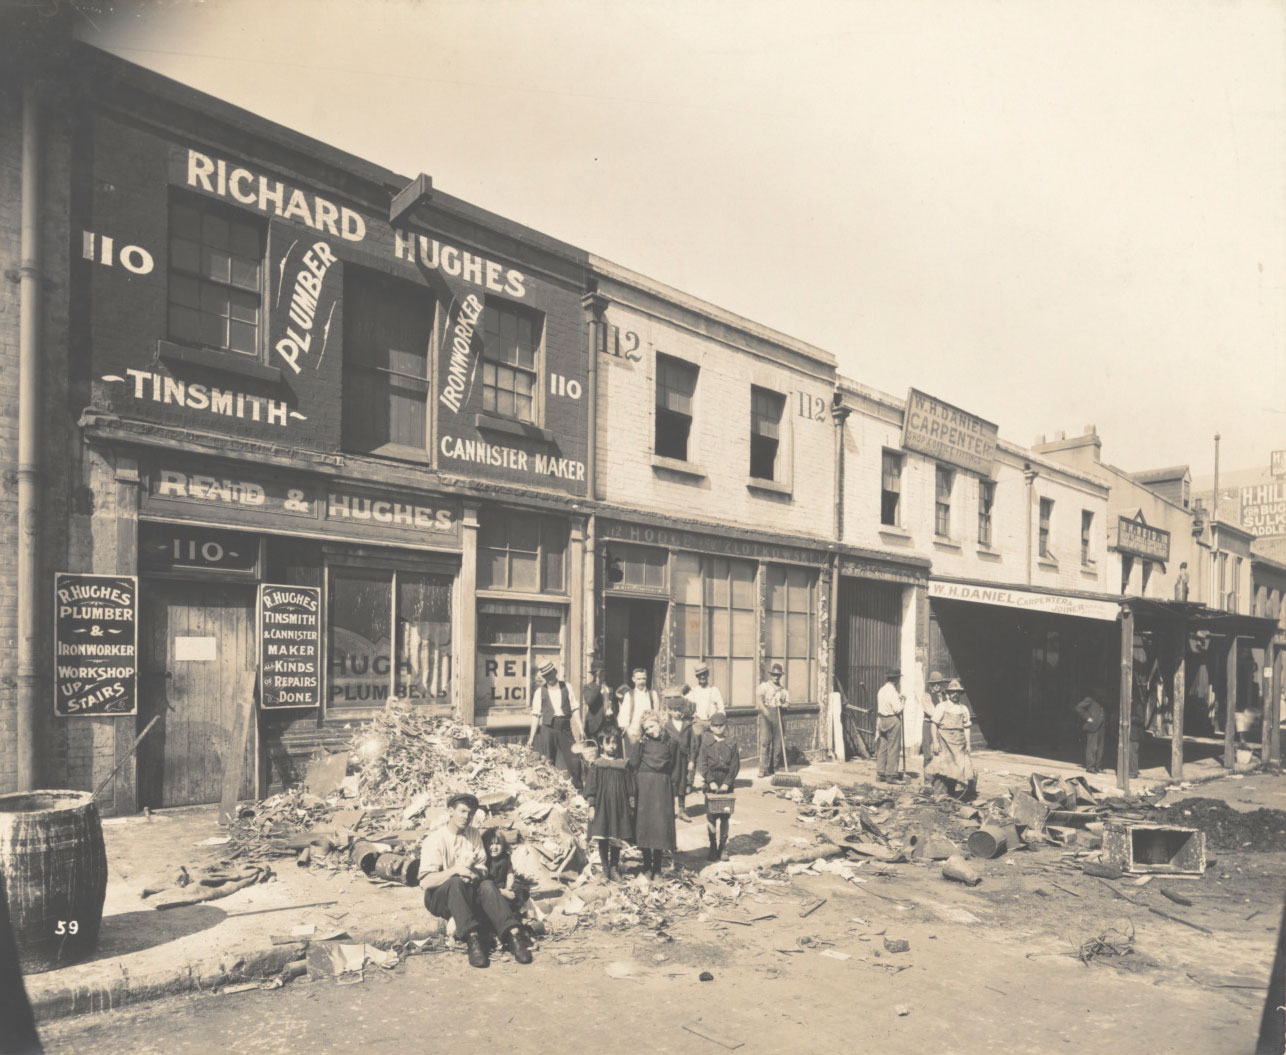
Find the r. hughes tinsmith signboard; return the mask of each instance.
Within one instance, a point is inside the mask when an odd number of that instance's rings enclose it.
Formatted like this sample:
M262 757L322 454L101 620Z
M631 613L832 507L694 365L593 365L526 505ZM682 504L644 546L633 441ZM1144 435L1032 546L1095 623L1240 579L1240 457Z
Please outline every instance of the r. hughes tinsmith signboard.
M983 476L991 475L996 453L998 426L942 401L911 388L907 397L902 440L902 447Z

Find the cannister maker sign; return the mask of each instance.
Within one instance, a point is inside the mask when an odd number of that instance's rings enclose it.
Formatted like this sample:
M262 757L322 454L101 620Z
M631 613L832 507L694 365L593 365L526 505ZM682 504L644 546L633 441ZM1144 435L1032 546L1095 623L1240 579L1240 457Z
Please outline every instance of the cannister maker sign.
M321 698L321 645L320 588L264 584L260 588L260 704L265 709L319 706Z
M137 577L67 573L55 574L55 653L54 674L55 714L59 716L131 715L137 712Z

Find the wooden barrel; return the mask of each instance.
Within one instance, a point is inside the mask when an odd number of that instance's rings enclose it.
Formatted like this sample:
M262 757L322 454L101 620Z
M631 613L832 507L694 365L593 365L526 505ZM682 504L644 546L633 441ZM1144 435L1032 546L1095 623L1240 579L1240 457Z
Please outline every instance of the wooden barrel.
M65 966L87 956L97 945L107 883L106 853L98 811L89 792L46 790L0 795L0 872L4 877L10 919L24 973L35 973Z

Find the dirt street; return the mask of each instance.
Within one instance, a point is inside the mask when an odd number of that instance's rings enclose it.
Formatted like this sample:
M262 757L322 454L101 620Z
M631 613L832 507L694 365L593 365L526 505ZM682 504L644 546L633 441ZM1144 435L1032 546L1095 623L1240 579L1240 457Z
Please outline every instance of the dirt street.
M529 969L500 958L486 972L469 969L461 952L439 952L412 957L390 972L367 966L365 982L350 987L301 979L281 989L179 999L51 1024L44 1031L52 1053L348 1051L483 1051L645 1050L681 1053L815 1051L955 1052L1218 1053L1253 1049L1279 920L1286 853L1251 846L1211 849L1214 862L1204 878L1102 881L1083 874L1051 846L975 863L985 877L975 889L943 880L939 865L853 860L855 882L827 872L763 873L761 879L739 882L726 908L618 931L584 925L541 944ZM1244 812L1282 806L1281 777L1260 774L1170 793L1170 811L1181 811L1185 800L1219 796ZM755 813L788 816L799 807L760 786L744 794L743 836L751 832ZM818 824L796 820L799 832L812 835ZM1186 907L1163 896L1163 888L1192 903ZM1259 814L1271 828L1283 815Z

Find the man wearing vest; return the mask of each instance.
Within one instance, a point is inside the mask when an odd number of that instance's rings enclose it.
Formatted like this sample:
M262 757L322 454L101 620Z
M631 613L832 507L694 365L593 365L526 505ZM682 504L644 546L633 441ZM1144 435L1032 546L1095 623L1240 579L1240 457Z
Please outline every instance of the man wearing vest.
M558 678L558 672L554 662L546 662L537 671L543 680L533 693L532 716L528 745L547 757L551 763L566 770L578 791L582 786L580 761L571 749L575 740L582 739L584 734L578 701L568 685ZM536 743L538 730L540 734L540 742Z

